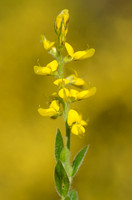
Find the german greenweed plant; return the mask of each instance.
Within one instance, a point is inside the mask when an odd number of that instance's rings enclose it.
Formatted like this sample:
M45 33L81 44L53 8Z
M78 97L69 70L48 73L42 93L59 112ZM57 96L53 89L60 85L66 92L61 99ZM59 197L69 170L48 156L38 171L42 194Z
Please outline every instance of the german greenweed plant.
M54 174L56 189L62 200L77 200L78 198L76 190L71 190L72 181L78 170L81 164L88 149L88 145L79 151L77 154L72 163L71 164L70 157L70 135L73 134L79 136L83 136L85 133L85 127L87 124L87 122L83 120L81 115L75 110L71 108L72 104L77 101L85 99L95 94L97 88L84 89L80 91L80 89L84 88L85 84L84 80L78 77L77 72L75 72L69 76L65 78L64 71L64 66L68 63L74 61L86 59L92 57L96 51L92 48L75 52L73 48L70 44L66 42L66 38L68 30L69 16L69 11L65 8L56 18L54 26L57 37L57 42L51 42L44 36L42 36L42 40L44 48L48 53L52 55L54 59L50 63L45 66L34 66L34 71L37 75L41 75L54 76L55 78L53 84L57 87L56 91L51 96L52 100L49 104L49 108L45 109L43 108L39 108L38 111L41 116L47 116L55 119L60 116L63 116L66 128L65 145L60 131L58 128L56 135L55 148L55 154L56 164ZM66 49L68 55L64 55L63 49ZM73 86L78 89L72 89Z

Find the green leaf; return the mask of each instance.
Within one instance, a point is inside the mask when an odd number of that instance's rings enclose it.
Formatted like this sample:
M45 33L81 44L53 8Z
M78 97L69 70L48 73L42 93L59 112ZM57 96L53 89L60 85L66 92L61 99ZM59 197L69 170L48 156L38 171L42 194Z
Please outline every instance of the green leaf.
M89 146L87 146L82 149L80 151L76 156L74 160L72 165L73 169L73 173L72 176L74 176L78 170L80 166L81 165L85 155L87 151Z
M55 144L55 158L57 162L60 158L60 155L63 148L64 147L63 140L61 133L59 129L57 129L56 137Z
M70 192L70 196L69 194L71 200L78 200L77 192L74 190Z
M73 176L72 175L73 170L71 165L70 164L70 152L68 148L66 147L64 148L63 148L60 155L60 159L63 164L64 164L66 172L67 172L68 176L69 177Z
M60 160L64 163L69 163L69 157L70 153L67 147L66 147L64 148L63 148L60 154Z
M69 181L67 174L60 160L57 162L57 164L55 168L55 178L56 188L58 192L60 195L61 196L65 197L68 193L70 184Z

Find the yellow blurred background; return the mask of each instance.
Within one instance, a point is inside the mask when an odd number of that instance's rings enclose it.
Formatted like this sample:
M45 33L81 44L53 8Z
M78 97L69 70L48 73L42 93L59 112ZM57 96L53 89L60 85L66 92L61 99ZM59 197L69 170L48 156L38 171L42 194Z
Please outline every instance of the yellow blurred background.
M87 46L96 48L95 56L86 61L73 62L67 65L67 70L72 67L77 70L80 76L88 83L88 87L97 86L97 94L89 99L74 104L73 107L83 114L84 119L89 119L89 125L87 128L85 137L81 139L73 135L71 139L72 159L78 150L87 144L90 144L90 148L82 166L78 174L73 182L73 188L77 189L80 200L132 200L132 161L131 157L132 153L132 95L131 91L132 85L132 0L94 0L90 1L86 0L78 0L74 1L68 0L39 0L35 1L27 0L5 0L0 2L0 200L26 200L59 199L54 186L53 172L55 164L54 157L54 145L56 128L59 127L65 136L63 120L60 118L56 120L41 117L37 112L39 105L44 108L48 106L49 95L56 90L52 83L53 79L50 77L38 76L33 73L33 66L39 63L45 65L53 59L44 49L40 41L40 35L45 34L49 40L53 41L57 39L54 30L54 20L61 10L65 8L69 9L70 13L70 22L69 31L67 39L73 46L76 50L84 50Z

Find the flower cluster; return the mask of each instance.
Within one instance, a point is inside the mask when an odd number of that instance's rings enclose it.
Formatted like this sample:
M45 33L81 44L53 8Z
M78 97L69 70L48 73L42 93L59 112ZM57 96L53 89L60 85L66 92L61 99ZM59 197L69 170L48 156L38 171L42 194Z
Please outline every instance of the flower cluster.
M96 90L96 88L94 87L80 91L79 90L85 87L85 81L81 78L79 78L77 72L74 73L69 76L64 77L64 64L76 60L81 60L92 57L96 51L92 48L81 51L76 51L75 53L73 48L70 44L66 42L66 38L68 30L69 15L69 11L65 8L57 17L55 23L55 31L58 37L58 41L57 43L47 40L45 36L42 36L42 40L44 48L50 54L54 57L54 60L45 66L34 66L34 72L38 75L44 75L53 76L57 79L52 83L57 86L57 90L56 92L52 94L52 102L50 102L49 108L45 109L41 108L38 109L39 114L43 116L48 116L52 118L55 118L59 116L63 115L72 133L76 135L84 135L85 131L85 127L87 124L83 119L82 121L82 116L78 114L78 112L72 109L70 109L70 105L74 102L82 100L87 98L95 94ZM63 49L65 48L68 54L67 55L63 55ZM73 89L72 86L74 86L78 88L79 89Z

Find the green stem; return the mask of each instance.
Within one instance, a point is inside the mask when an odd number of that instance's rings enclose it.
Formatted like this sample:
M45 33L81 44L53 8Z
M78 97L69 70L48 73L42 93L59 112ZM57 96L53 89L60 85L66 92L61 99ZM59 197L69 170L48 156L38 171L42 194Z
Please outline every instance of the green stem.
M70 127L68 126L67 119L68 115L69 107L68 103L64 101L63 103L64 107L64 116L65 120L66 132L66 146L70 152ZM63 50L60 45L58 48L58 66L59 74L59 78L63 78L63 71L64 63L62 55L62 50Z
M68 125L67 120L68 116L69 108L68 104L65 102L64 110L65 114L65 120L66 134L66 146L70 152L70 127Z

